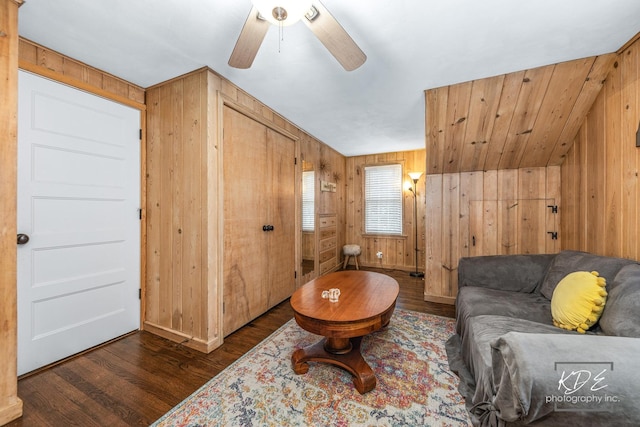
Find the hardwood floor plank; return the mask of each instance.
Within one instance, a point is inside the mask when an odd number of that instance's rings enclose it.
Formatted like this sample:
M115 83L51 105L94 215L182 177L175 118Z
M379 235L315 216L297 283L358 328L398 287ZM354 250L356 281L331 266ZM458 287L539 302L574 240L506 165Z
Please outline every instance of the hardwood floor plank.
M155 398L164 403L171 404L174 395L189 393L192 387L192 382L189 378L185 379L180 375L156 375L152 372L139 366L135 359L133 364L128 362L117 355L110 354L110 349L104 352L95 352L87 354L86 358L90 360L97 365L103 370L128 383L120 385L124 388L128 388L133 386L136 389L143 390ZM186 369L181 369L177 374L183 373ZM158 364L148 366L158 366Z
M201 357L203 355L190 349L186 351L180 351L183 347L178 344L167 346L167 341L151 334L146 332L141 332L141 334L149 335L148 339L138 342L124 340L114 343L104 349L107 354L103 355L104 360L99 363L113 363L122 368L127 370L133 375L139 375L143 378L150 378L154 380L166 377L171 378L171 382L190 383L201 381L205 382L211 378L212 367L210 361ZM152 346L147 345L152 341L158 341ZM140 350L141 344L144 351L135 351Z
M56 373L68 383L70 387L74 387L90 398L85 413L94 414L94 408L100 407L107 408L126 425L133 426L148 424L148 420L141 416L137 409L144 410L150 402L144 400L129 400L129 396L138 396L145 391L133 387L126 389L110 386L119 379L114 375L98 375L85 367L88 362L85 357L78 357L70 362L59 366ZM92 418L92 422L84 425L101 425L102 420L98 418Z
M23 417L6 425L13 427L50 426L81 426L85 427L149 425L291 319L294 313L286 300L269 311L227 337L221 347L208 354L204 354L144 331L132 334L19 380L18 395L23 401ZM424 279L411 277L406 271L366 268L393 277L401 285L396 307L450 317L455 315L455 306L424 302Z

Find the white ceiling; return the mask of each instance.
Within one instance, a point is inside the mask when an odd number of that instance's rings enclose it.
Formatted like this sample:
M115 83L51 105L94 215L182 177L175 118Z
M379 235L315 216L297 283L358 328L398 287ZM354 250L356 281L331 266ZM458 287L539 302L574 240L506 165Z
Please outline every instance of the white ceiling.
M206 65L251 94L315 137L347 156L424 148L424 90L460 82L616 51L640 30L640 0L481 0L321 0L367 55L366 64L352 72L346 72L302 22L284 28L284 40L279 42L277 27L270 28L251 69L241 70L228 67L227 62L251 7L251 0L27 0L19 12L19 29L21 36L143 87L148 87Z

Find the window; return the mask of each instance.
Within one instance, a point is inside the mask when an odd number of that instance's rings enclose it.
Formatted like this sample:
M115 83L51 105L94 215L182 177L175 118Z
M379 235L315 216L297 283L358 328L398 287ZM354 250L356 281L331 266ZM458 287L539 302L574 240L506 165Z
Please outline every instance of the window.
M399 164L376 166L369 166L364 168L365 176L365 233L376 234L402 234L402 166Z
M315 186L314 171L303 171L302 176L302 227L303 231L314 231L315 216L314 214Z

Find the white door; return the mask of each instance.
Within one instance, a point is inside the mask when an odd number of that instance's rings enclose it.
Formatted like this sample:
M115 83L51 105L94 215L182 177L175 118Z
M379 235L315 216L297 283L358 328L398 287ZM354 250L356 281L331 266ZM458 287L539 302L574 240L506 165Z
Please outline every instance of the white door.
M18 233L28 236L28 242L18 245L18 375L23 374L139 328L140 316L140 223L139 218L140 196L140 111L25 72L19 71L18 143Z

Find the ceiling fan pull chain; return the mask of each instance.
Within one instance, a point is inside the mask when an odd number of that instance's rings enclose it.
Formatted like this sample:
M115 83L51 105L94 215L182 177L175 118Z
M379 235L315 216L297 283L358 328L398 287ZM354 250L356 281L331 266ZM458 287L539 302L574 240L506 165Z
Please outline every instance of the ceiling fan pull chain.
M284 31L282 22L281 20L278 26L279 28L279 32L278 49L278 53L282 52L281 51L281 41L283 41L283 35Z

